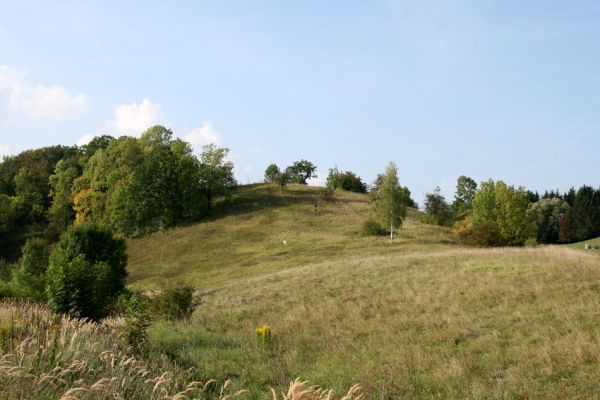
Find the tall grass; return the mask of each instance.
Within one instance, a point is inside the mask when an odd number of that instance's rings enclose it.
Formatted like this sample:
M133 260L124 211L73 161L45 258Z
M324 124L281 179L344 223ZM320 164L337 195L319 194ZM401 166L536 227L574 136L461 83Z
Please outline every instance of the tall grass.
M163 355L156 352L144 358L135 357L119 338L118 327L123 323L122 319L109 319L100 324L51 315L45 306L29 303L1 302L0 307L0 396L1 400L46 399L74 400L93 399L170 400L213 399L228 400L244 397L248 391L235 389L234 381L226 380L221 386L215 380L196 381L194 368L184 369L174 364ZM282 394L284 400L312 400L329 399L331 392L315 388L306 388L304 383L297 380L291 383L287 394ZM360 400L360 388L356 386L351 388L345 400ZM272 392L273 399L278 399L277 393Z

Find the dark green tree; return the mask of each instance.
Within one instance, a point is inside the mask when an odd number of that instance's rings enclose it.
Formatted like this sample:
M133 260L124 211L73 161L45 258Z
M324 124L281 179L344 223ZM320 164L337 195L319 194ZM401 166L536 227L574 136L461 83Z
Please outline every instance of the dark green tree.
M51 254L47 274L47 290L48 304L54 312L68 315L79 318L88 318L96 321L106 316L109 311L109 307L120 293L125 290L126 267L127 259L125 251L125 241L114 237L110 229L91 223L83 223L72 226L63 234L59 243Z
M576 193L571 212L571 220L573 237L576 241L580 241L595 237L600 235L600 190L595 190L591 187L583 185Z
M209 144L204 146L200 159L200 180L207 202L207 209L211 209L215 197L221 195L227 195L236 184L236 181L233 175L233 163L226 158L230 149L218 147L214 144Z
M477 184L472 178L462 175L457 179L457 183L454 201L452 205L453 212L456 219L462 218L467 212L471 210L474 196L477 189Z
M50 225L55 233L59 234L66 230L69 225L72 224L75 218L75 212L73 208L73 182L82 174L82 170L78 162L71 158L59 161L56 165L54 174L49 177L49 181L51 188L50 194L51 200L51 205L48 211L48 218Z
M367 185L362 181L360 177L353 172L350 171L340 172L337 167L337 166L330 170L327 178L326 187L335 190L339 188L345 190L360 193L367 193Z
M534 215L537 231L537 239L538 243L557 243L559 240L560 226L565 214L570 208L567 202L557 197L551 198L543 198L531 205L530 212Z
M438 185L432 193L427 193L425 196L425 214L423 218L424 222L442 226L451 222L451 211L450 207L441 193L441 190Z
M289 176L290 182L302 184L307 184L307 180L311 178L316 178L317 176L315 173L317 169L315 165L311 162L303 159L295 162L291 165L286 168L287 175Z

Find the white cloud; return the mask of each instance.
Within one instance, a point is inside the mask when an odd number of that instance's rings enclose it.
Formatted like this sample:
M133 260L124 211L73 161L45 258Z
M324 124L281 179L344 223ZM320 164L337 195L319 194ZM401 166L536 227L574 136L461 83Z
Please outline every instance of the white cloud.
M59 121L71 116L79 115L87 109L88 103L87 97L83 94L71 95L65 88L56 85L48 86L39 85L33 86L23 80L23 74L5 65L0 65L0 122L21 116L37 119L46 118Z
M152 126L159 124L163 121L162 111L162 107L159 103L154 103L148 99L144 99L140 104L133 103L120 105L115 109L115 119L110 122L110 127L117 133L122 134L139 135Z
M0 161L1 161L3 157L11 154L10 146L6 145L0 145Z
M82 146L87 144L97 135L90 133L88 133L79 138L76 143L78 147L79 146Z
M190 143L196 152L200 152L203 145L214 143L215 144L219 144L221 139L220 134L213 128L211 123L203 120L201 128L196 129L191 131L185 135L184 140Z

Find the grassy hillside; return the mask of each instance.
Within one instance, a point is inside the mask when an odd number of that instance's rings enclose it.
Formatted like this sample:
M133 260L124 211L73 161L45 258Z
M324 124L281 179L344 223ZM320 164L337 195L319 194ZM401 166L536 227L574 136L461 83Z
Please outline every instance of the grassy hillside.
M193 367L201 378L233 379L235 388L250 388L252 398L263 399L267 387L283 388L297 375L341 393L356 382L364 386L367 399L419 398L424 399L451 398L597 398L600 391L600 325L597 318L600 299L600 265L596 256L560 246L480 250L458 247L447 229L420 224L416 210L411 213L397 239L391 244L388 239L360 236L360 225L367 213L368 200L362 195L340 194L336 203L320 203L318 215L312 206L318 192L312 188L291 186L286 196L277 198L273 207L267 207L265 186L244 187L232 198L238 211L232 214L224 205L212 220L129 242L131 285L148 289L167 279L183 279L196 285L204 300L190 321L179 323L155 323L150 329L152 344L186 367ZM257 345L255 327L269 323L277 334L271 346Z
M220 205L216 216L204 222L155 234L149 237L133 240L128 243L130 281L133 286L146 287L162 282L164 278L185 280L201 288L213 288L235 280L313 262L375 254L400 253L425 250L437 250L450 247L454 242L449 229L419 223L418 211L409 210L409 217L392 244L387 237L364 237L361 233L361 224L368 217L369 200L366 195L344 192L339 193L335 202L320 201L318 188L301 185L289 185L284 195L276 191L270 207L266 185L249 185L238 188L229 203Z

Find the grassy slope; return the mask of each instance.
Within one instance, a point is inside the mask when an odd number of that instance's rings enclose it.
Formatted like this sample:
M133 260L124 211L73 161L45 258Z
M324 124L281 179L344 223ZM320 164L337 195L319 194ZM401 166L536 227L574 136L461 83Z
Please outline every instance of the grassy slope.
M593 243L598 244L600 244L600 237L597 238L588 240L580 242L567 245L567 246L577 250L579 250L591 253L600 255L600 249L585 249L585 244Z
M361 224L368 214L369 201L367 196L346 192L338 195L338 201L334 203L320 201L317 214L313 203L319 200L318 188L290 184L283 197L277 191L272 206L268 208L267 185L249 185L240 187L235 193L230 204L221 206L217 215L208 221L130 241L128 245L130 281L134 286L145 287L160 283L165 277L189 281L201 288L216 288L223 284L243 278L318 261L392 252L420 251L426 246L430 249L448 248L453 242L450 232L446 229L419 223L414 210L409 210L409 217L392 246L385 237L364 238L361 234Z
M183 278L198 285L205 301L189 323L156 323L151 329L152 342L187 366L195 366L202 377L235 378L237 387L250 387L256 398L262 398L266 386L282 387L296 375L341 392L357 381L367 389L369 398L560 398L573 397L594 398L600 390L600 325L597 320L600 297L600 267L596 256L557 246L523 249L476 250L457 247L447 229L422 225L413 212L393 245L386 238L365 238L358 234L368 206L365 197L343 193L335 204L321 204L319 216L313 211L314 188L291 187L288 199L278 199L278 207L265 208L264 186L243 187L234 200L244 209L236 215L225 213L213 220L129 243L132 285L142 287L154 286L163 278ZM279 333L271 350L256 346L253 329L267 322Z

